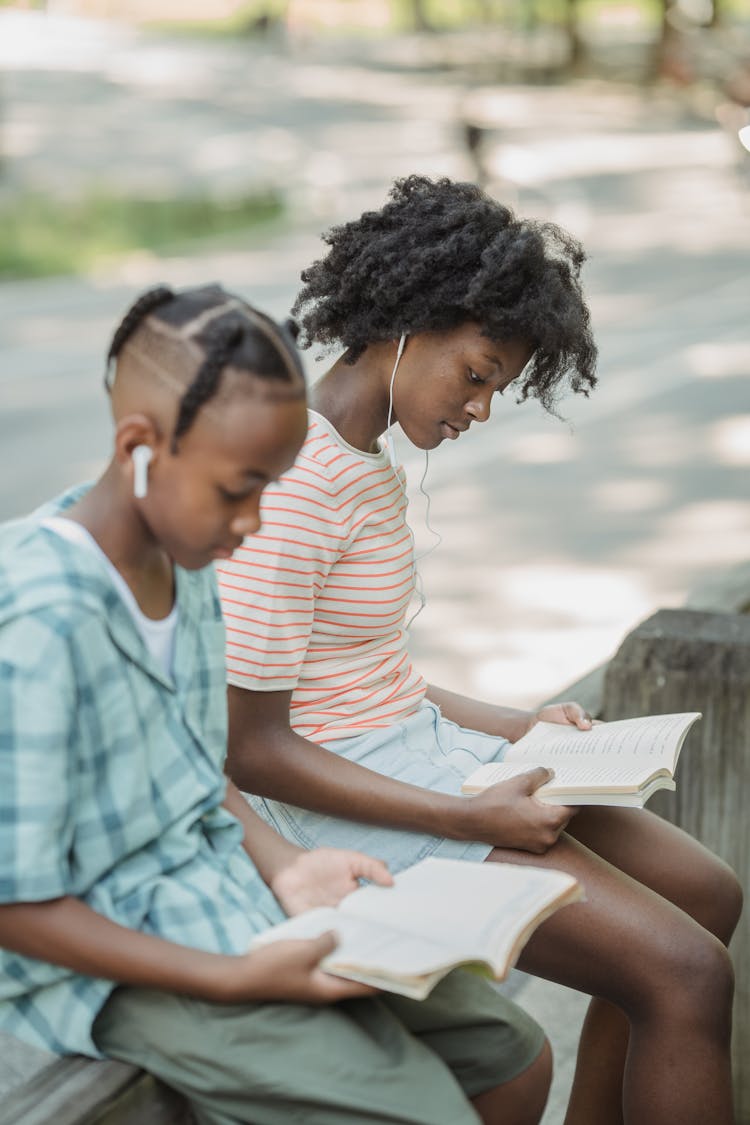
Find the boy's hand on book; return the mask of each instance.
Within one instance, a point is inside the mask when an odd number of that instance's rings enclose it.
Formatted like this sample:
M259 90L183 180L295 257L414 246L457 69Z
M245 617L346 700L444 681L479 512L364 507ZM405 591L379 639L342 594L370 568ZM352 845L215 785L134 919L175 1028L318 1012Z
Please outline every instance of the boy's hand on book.
M342 898L358 888L360 878L385 886L391 886L393 879L386 865L381 861L356 851L328 848L317 848L297 855L292 862L278 872L271 881L271 889L289 917L315 907L337 905Z
M222 999L228 1003L240 1003L244 1001L275 1001L323 1004L376 994L376 990L370 986L332 976L320 969L320 961L335 949L337 942L336 935L329 931L314 939L298 940L280 940L258 948L240 958L233 958L232 979L222 993Z
M582 730L590 730L593 724L593 720L586 710L578 703L573 701L546 705L533 713L528 729L529 731L539 721L569 725L573 725Z
M545 804L534 798L535 791L552 778L553 772L543 767L536 767L509 780L489 787L481 793L466 800L471 821L472 838L501 847L511 847L542 855L555 844L560 834L577 810L569 806Z

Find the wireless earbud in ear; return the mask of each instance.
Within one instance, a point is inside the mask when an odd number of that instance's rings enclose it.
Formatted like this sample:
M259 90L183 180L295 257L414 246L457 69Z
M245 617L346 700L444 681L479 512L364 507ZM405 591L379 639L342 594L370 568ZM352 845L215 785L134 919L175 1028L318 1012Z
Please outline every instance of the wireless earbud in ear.
M139 499L143 498L147 495L148 483L148 468L153 456L153 451L149 445L141 444L134 448L131 455L134 467L134 496Z

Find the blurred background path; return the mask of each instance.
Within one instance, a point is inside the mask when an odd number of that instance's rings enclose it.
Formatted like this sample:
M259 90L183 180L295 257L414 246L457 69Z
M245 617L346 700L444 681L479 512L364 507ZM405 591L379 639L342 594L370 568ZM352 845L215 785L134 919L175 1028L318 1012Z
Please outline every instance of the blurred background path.
M562 402L563 422L505 396L489 424L431 457L426 486L433 496L432 521L445 541L422 565L428 604L414 627L415 651L431 678L462 690L521 705L540 700L607 656L627 629L656 606L678 604L691 584L714 569L747 557L750 534L750 317L750 182L736 138L673 92L589 80L561 86L476 85L460 60L438 67L431 37L320 40L294 45L273 41L207 42L148 37L121 26L0 10L0 62L4 68L5 132L10 153L5 191L44 188L70 194L93 182L180 196L199 186L229 196L252 185L281 186L288 204L285 214L261 232L169 258L139 253L84 278L0 283L1 517L17 514L78 478L96 472L109 447L106 405L100 390L101 359L114 323L136 290L162 279L181 285L218 278L283 316L295 295L299 270L319 252L321 229L382 202L392 177L414 171L471 178L476 171L462 137L467 119L485 124L484 160L492 189L524 213L557 219L582 238L591 255L586 277L601 351L600 384L590 400ZM421 547L431 545L418 495L411 516ZM415 485L423 456L402 448Z
M71 196L93 184L178 198L198 189L226 196L270 186L285 196L285 213L264 228L171 255L136 253L81 276L0 283L0 519L19 514L102 466L110 440L102 385L103 357L114 325L137 290L161 280L180 285L219 279L280 317L288 313L301 269L321 251L320 230L381 204L393 177L413 172L469 178L482 174L491 190L525 214L556 219L584 241L591 255L585 273L601 352L600 385L589 400L562 402L563 421L505 395L489 424L430 457L431 520L444 542L421 566L428 604L413 628L414 655L429 678L457 690L523 707L538 702L606 658L635 623L659 606L679 605L696 581L747 557L750 540L750 269L750 157L710 110L683 91L588 78L558 85L489 80L492 38L483 32L465 36L274 37L217 42L148 35L121 25L0 8L4 164L0 199L40 190ZM560 1001L557 1021L562 1084L545 1121L558 1122L577 1026L569 1002ZM418 493L410 513L420 549L431 546ZM465 142L467 124L480 126L480 167ZM424 458L401 444L414 487ZM544 992L539 1013L547 1024L557 1000Z

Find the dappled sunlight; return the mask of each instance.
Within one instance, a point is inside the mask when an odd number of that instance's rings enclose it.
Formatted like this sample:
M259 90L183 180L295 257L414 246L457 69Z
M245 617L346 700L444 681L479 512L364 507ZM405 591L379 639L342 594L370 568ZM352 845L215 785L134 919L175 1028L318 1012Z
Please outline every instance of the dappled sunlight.
M512 700L516 706L535 707L559 690L567 675L566 669L574 668L584 672L607 659L616 647L621 635L617 626L600 625L592 628L536 629L503 631L500 643L493 657L479 661L474 669L472 691L479 697L500 701Z
M580 565L556 565L550 564L509 568L503 572L504 598L520 612L526 611L571 614L576 623L620 621L624 616L634 619L648 608L649 601L638 576L615 568L595 569Z
M732 164L732 155L721 130L712 129L701 132L680 132L625 135L621 133L594 133L571 144L569 138L553 139L521 146L501 145L492 160L491 169L497 175L528 184L545 183L572 176L632 173L639 170L670 169L678 163L684 166L709 164L713 167Z
M580 455L580 449L571 433L562 431L554 432L539 431L520 435L505 446L504 453L508 459L520 464L548 464L571 460Z
M623 478L600 481L592 486L590 498L595 507L611 512L628 513L653 510L665 506L671 498L672 490L666 481L655 478Z
M646 416L639 420L638 424L630 427L619 436L619 449L626 460L641 467L662 468L688 462L695 457L695 437L678 424L663 416L655 417Z
M299 143L291 131L277 128L260 131L253 141L253 152L249 151L249 140L246 132L217 134L203 139L196 145L191 162L194 169L202 173L212 173L235 168L238 187L242 187L245 177L241 165L243 153L248 161L257 159L260 153L273 177L276 166L288 166L299 154Z
M723 419L713 424L708 431L708 441L713 454L719 463L734 466L750 466L750 414Z
M715 341L695 345L686 349L685 356L691 371L701 378L719 378L736 377L748 380L750 376L750 342L743 341Z
M627 548L623 553L623 560L644 568L673 566L677 572L681 567L697 573L715 563L718 554L728 562L740 561L747 558L750 539L750 505L746 499L718 500L686 504L674 511L664 514L650 536Z

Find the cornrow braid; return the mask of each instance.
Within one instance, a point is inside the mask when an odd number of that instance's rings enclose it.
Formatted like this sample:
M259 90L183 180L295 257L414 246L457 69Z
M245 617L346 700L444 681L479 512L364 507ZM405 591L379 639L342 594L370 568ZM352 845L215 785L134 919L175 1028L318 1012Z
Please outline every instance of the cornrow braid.
M119 324L113 336L107 356L104 383L108 392L111 388L111 378L112 364L119 354L124 344L149 313L160 306L175 298L174 291L165 285L158 285L144 292L131 306Z
M195 377L180 400L178 415L172 439L172 451L176 451L177 441L191 426L200 407L217 392L223 369L229 364L233 354L243 340L245 326L236 322L215 326L210 339L206 356Z
M118 370L124 351L137 367L173 389L178 397L177 419L172 439L172 450L193 423L198 412L219 390L223 371L227 366L261 379L286 383L292 392L304 396L304 374L291 327L280 325L239 296L229 293L216 284L176 291L162 284L143 293L128 310L116 331L108 355L108 365L118 359Z

